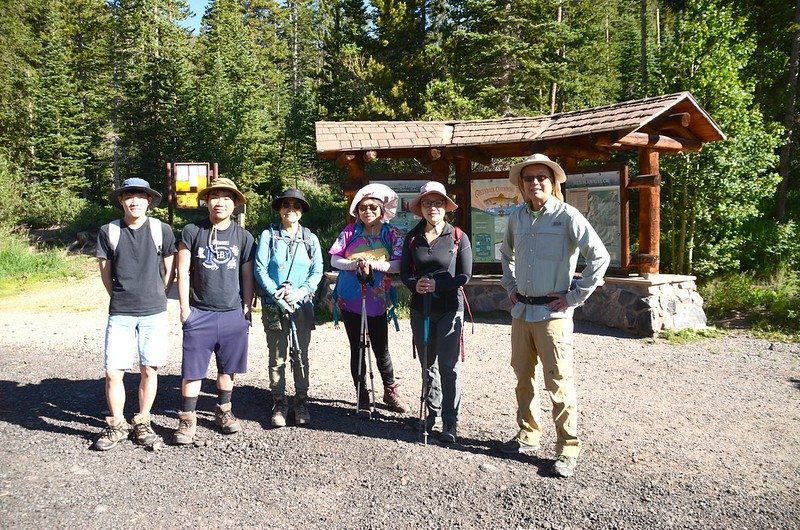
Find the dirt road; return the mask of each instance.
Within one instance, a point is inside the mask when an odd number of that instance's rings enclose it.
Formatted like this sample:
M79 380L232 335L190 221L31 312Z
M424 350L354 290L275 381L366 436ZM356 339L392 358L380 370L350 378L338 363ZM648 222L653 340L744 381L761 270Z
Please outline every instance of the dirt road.
M755 339L742 332L685 346L626 336L613 330L577 323L576 368L584 449L573 479L557 479L548 472L554 456L552 424L548 419L540 456L504 457L495 446L515 433L514 377L509 365L509 320L479 320L467 338L463 404L458 444L445 448L432 437L427 447L421 445L411 419L383 410L378 418L368 422L351 416L354 392L349 381L345 332L323 324L313 334L311 349L311 427L269 428L265 339L259 326L251 329L250 372L237 380L233 411L243 422L244 432L226 437L213 427L213 384L207 380L199 403L201 443L193 447L164 446L152 452L127 442L105 454L88 449L101 427L105 406L101 362L107 299L96 276L0 301L0 528L82 527L357 528L501 528L604 529L695 528L800 529L800 346ZM180 341L177 305L173 299L169 308L173 324L170 362L163 371L153 417L157 431L166 438L177 423L174 411L179 403ZM417 414L419 386L417 363L411 357L409 324L401 321L401 332L390 331L391 348L402 390ZM128 390L127 415L133 414L138 374L126 375Z

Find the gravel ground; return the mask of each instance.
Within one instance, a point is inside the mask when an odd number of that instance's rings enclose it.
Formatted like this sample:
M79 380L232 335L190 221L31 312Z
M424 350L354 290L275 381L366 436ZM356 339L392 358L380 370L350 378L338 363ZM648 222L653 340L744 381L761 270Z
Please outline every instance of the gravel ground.
M127 442L104 454L88 449L101 427L106 410L101 362L107 299L96 276L0 301L0 528L78 527L128 527L403 528L616 529L674 528L779 529L800 528L800 346L755 339L742 331L680 347L661 340L634 338L608 328L576 323L576 372L584 449L574 478L558 479L548 472L555 456L552 424L548 419L539 456L505 457L495 447L515 433L514 376L509 364L510 320L480 318L466 338L467 359L463 369L463 405L458 444L440 446L434 434L424 447L412 425L419 404L418 366L411 356L409 323L401 321L401 332L389 331L395 367L404 397L414 405L411 416L401 416L382 409L375 420L355 419L344 330L323 324L313 333L311 348L311 427L269 428L265 338L259 326L251 330L250 371L236 381L234 412L243 422L244 432L224 437L213 426L213 382L206 380L200 402L199 443L190 447L161 446L151 450ZM171 299L169 309L173 323L170 363L162 372L153 425L166 439L177 424L175 409L179 403L180 343L177 303ZM127 417L134 412L138 374L127 375Z

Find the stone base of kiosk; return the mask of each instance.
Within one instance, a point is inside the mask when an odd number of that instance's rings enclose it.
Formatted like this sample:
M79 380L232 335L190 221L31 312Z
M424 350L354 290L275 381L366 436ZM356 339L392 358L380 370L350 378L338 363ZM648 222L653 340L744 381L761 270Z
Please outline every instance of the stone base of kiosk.
M586 303L575 311L575 319L598 323L644 336L654 336L665 330L698 329L706 327L706 316L703 310L703 299L697 291L695 276L660 274L651 274L638 277L605 277L603 285L599 286ZM500 310L510 312L510 303L497 275L476 275L466 287L467 296L473 313L486 313ZM326 273L321 290L320 302L330 310L331 305L330 292L335 281L336 273ZM406 289L401 284L397 289Z

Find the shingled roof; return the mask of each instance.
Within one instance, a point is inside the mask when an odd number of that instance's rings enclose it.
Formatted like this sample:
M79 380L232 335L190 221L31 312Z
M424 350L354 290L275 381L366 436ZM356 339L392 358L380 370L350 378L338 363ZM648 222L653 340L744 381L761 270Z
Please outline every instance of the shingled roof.
M372 151L378 156L409 157L421 157L425 150L476 147L489 156L510 156L518 151L520 155L535 149L540 150L546 145L570 140L569 145L602 155L613 149L633 148L649 141L656 150L698 150L701 143L725 139L724 133L688 92L683 92L583 110L537 117L519 117L464 121L376 121L316 122L317 155L322 158L336 158L339 154Z

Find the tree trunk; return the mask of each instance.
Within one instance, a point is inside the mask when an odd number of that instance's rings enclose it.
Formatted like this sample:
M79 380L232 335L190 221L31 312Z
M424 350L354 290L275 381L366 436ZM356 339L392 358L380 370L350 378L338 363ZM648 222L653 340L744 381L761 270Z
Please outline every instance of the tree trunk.
M797 95L798 75L798 56L800 52L800 0L797 0L795 10L795 31L793 32L790 58L789 79L790 88L789 93L789 99L784 119L784 142L780 150L779 173L781 179L776 194L776 206L775 215L778 220L784 220L786 215L786 197L790 182L790 162L792 154L793 132L795 120L795 112Z
M640 20L641 26L641 75L642 89L646 94L647 74L647 22L646 18L647 2L646 0L641 0Z

